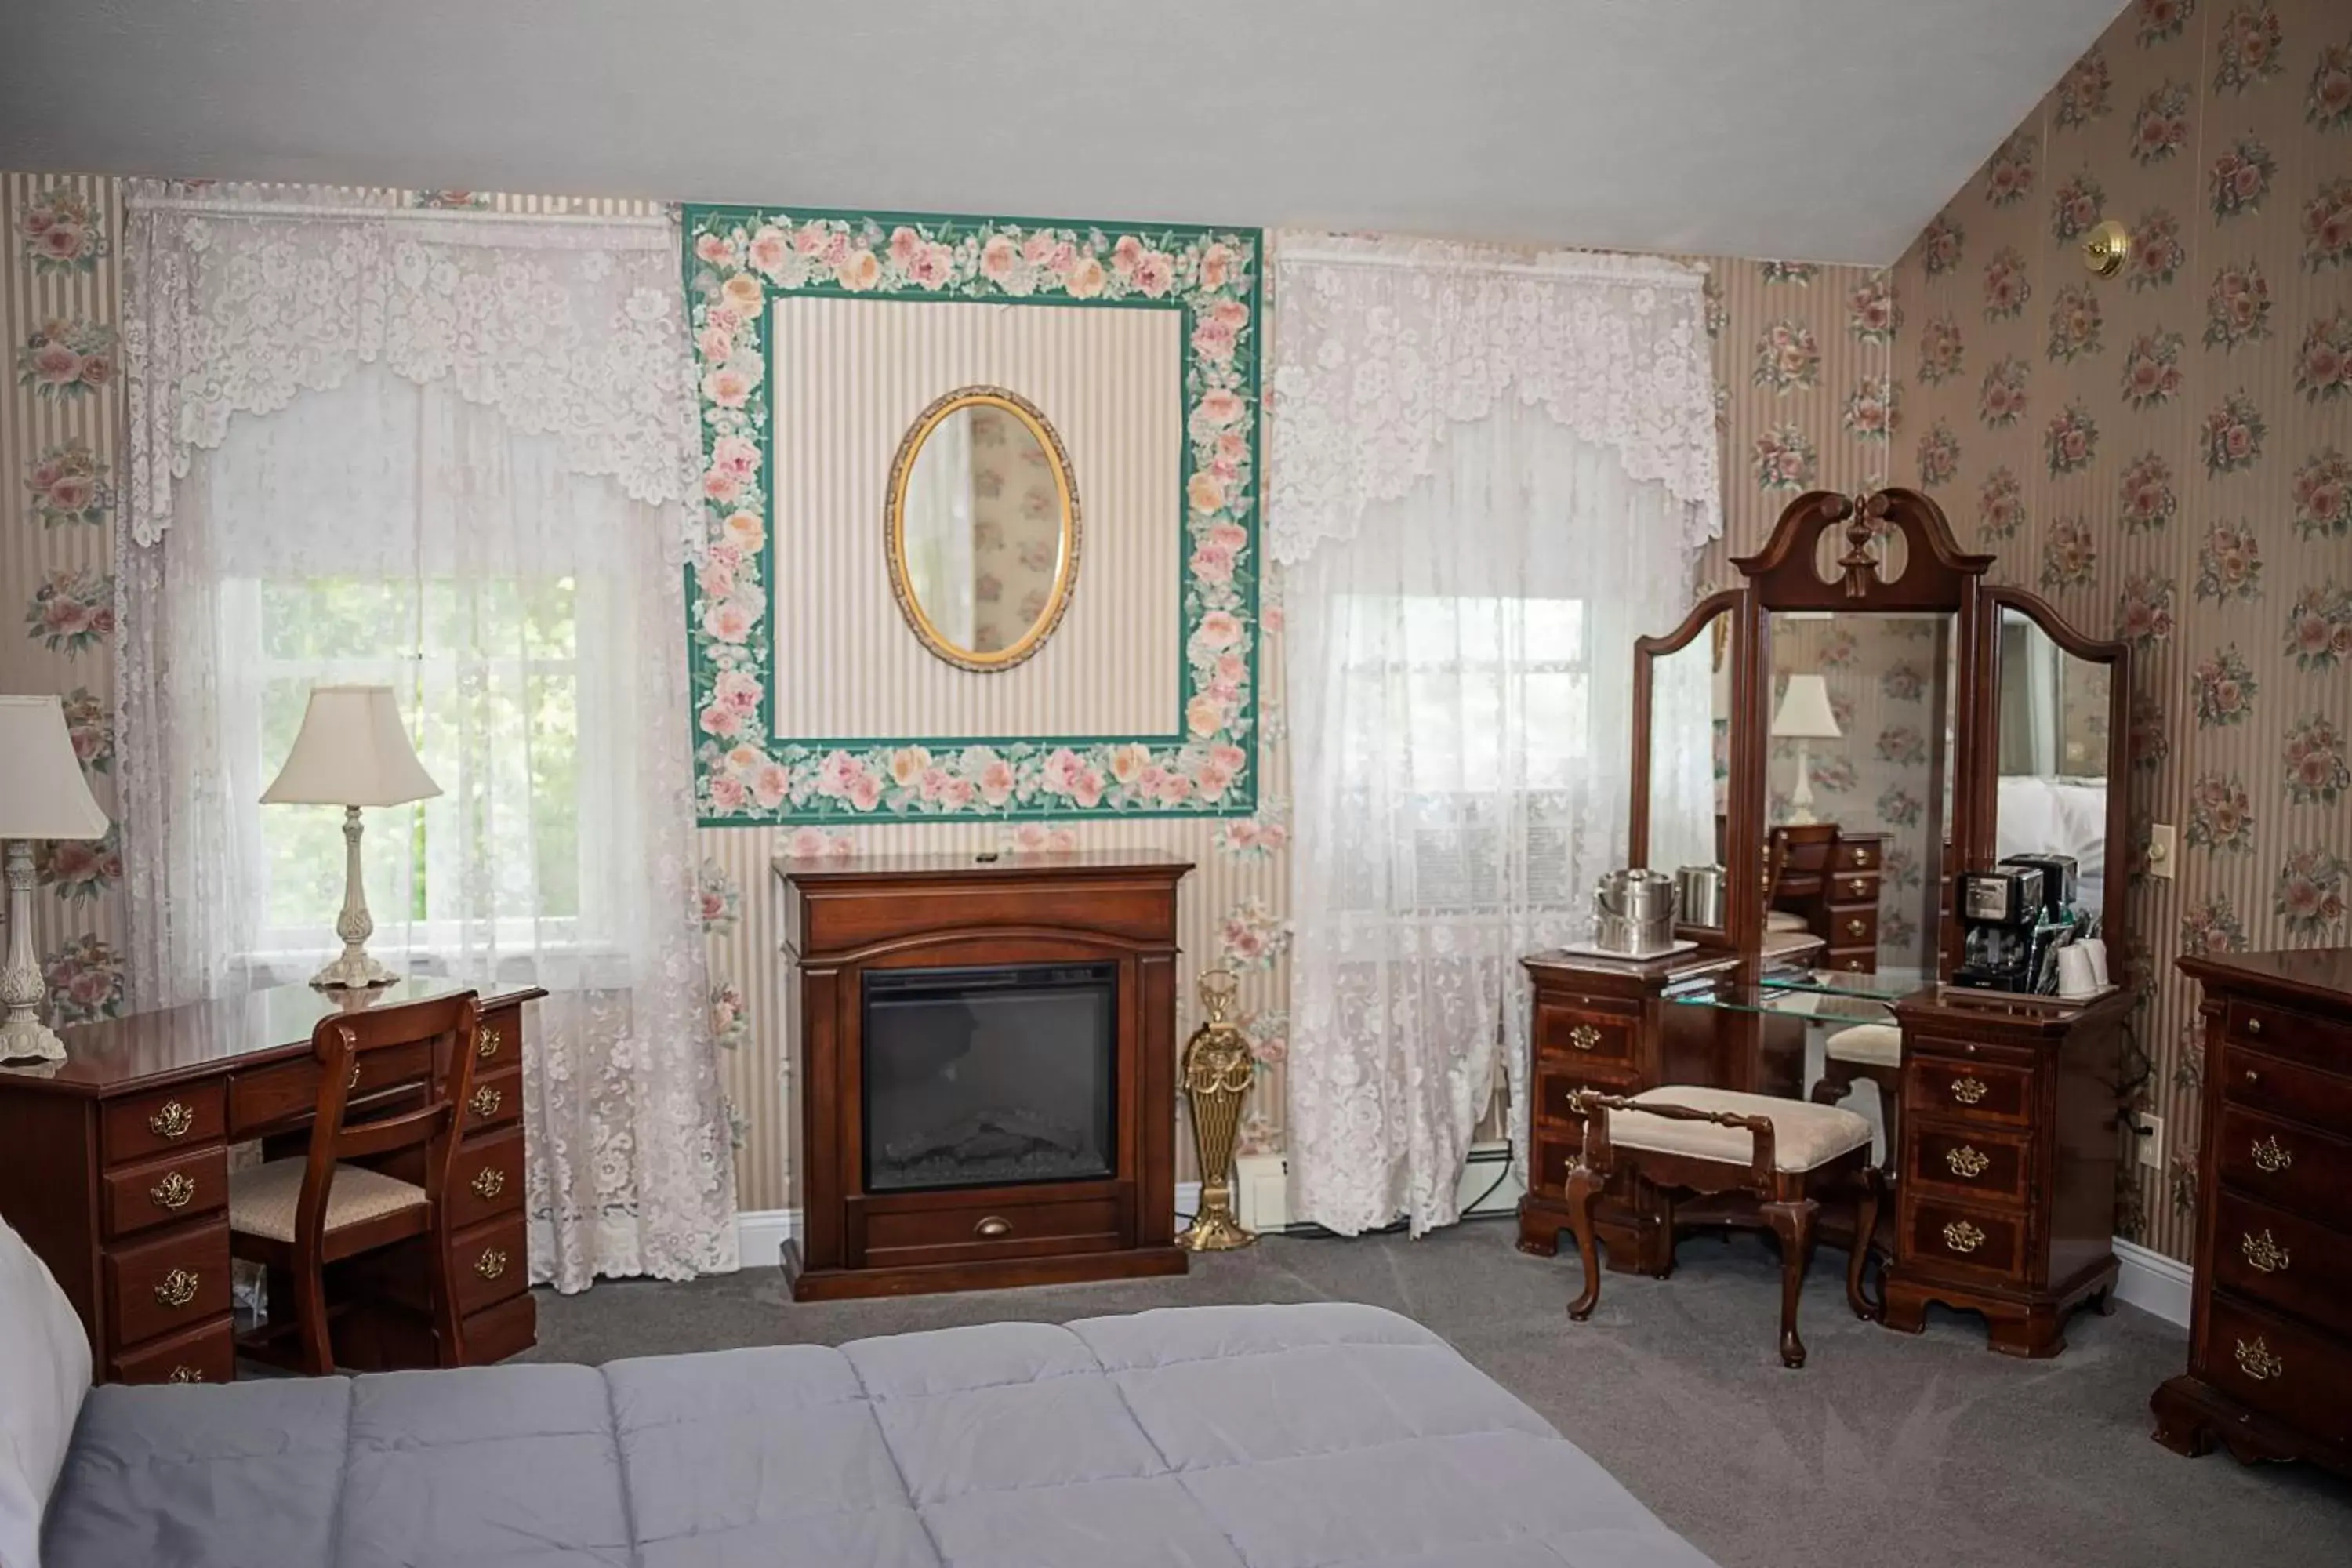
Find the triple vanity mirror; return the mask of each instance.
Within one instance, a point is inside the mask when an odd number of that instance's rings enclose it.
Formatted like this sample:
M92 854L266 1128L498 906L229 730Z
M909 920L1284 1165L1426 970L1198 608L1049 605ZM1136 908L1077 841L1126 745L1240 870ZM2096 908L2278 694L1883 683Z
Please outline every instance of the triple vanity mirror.
M1705 596L1678 628L1636 642L1631 863L1674 874L1686 868L1725 868L1715 897L1703 876L1685 876L1679 933L1709 944L1758 952L1775 937L1819 938L1818 967L1931 981L1951 975L1962 947L1954 900L1958 875L2020 855L2069 857L2075 867L2074 907L2113 929L2121 911L2105 898L2108 846L2123 843L2127 814L2124 717L2126 647L2081 636L2034 595L1983 584L1993 557L1959 552L1935 502L1911 490L1887 489L1860 500L1815 491L1790 505L1764 550L1736 562L1746 585Z
M986 673L1012 668L1038 652L1067 610L1078 572L1082 527L1076 481L1062 441L1042 411L1020 395L1000 387L969 386L942 395L923 411L899 445L887 491L886 551L893 593L912 631L933 655L963 669Z

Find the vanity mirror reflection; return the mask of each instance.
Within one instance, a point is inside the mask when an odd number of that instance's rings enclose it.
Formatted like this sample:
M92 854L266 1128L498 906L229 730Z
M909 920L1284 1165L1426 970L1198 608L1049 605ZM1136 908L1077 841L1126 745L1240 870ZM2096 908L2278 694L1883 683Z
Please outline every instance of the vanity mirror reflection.
M2116 738L2125 725L2116 668L2120 646L2091 642L2074 636L2039 601L2011 591L1995 590L1997 623L1989 651L1998 673L1992 716L1995 766L1993 848L1995 860L2025 855L2070 857L2076 869L2075 904L2087 915L2103 919L2107 902L2109 847L2125 832L2124 780L2111 778Z
M1043 413L1026 399L1002 387L970 386L949 393L928 406L902 438L887 490L886 552L894 595L912 631L935 656L964 669L987 673L1013 668L1040 650L1067 609L1076 578L1081 534L1078 490L1064 446Z
M1732 632L1738 595L1725 592L1704 598L1675 632L1636 639L1633 691L1635 744L1629 850L1632 864L1676 876L1678 928L1684 934L1722 936L1726 923L1722 868L1725 788L1728 776L1733 680Z

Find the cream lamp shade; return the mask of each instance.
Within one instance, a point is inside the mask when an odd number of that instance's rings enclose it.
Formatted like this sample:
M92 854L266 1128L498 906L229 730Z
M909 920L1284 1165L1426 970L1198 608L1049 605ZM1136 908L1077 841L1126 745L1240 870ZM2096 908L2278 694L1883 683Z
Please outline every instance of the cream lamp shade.
M5 963L0 964L0 1061L58 1061L65 1056L64 1044L39 1016L47 987L32 936L32 895L36 879L32 846L35 840L93 840L104 837L110 822L90 794L66 724L60 697L0 695L0 840L5 840L5 865L8 929Z
M262 804L333 805L350 807L392 806L439 795L442 791L419 763L402 720L394 692L389 686L342 685L314 688L299 733L281 770L261 796Z
M1835 739L1843 735L1833 712L1825 678L1819 674L1793 674L1789 677L1781 700L1772 721L1771 734L1778 739Z

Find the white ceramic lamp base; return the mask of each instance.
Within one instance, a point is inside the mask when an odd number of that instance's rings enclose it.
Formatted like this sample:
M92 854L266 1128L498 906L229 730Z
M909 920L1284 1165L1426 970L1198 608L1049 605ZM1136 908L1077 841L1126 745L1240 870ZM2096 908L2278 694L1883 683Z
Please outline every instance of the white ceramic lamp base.
M61 1038L39 1017L38 1008L46 994L45 982L31 937L31 899L35 879L30 842L14 839L7 844L5 873L7 897L8 937L5 967L0 967L0 1006L5 1006L5 1019L0 1019L0 1062L26 1060L62 1061L66 1054Z
M347 807L343 829L347 848L345 900L334 930L344 944L342 952L311 977L310 984L314 987L335 989L366 989L392 984L401 978L365 952L365 942L373 931L373 921L365 901L361 859L362 826L359 807Z
M1805 740L1799 740L1797 747L1795 782L1784 824L1791 826L1807 826L1816 824L1819 820L1813 810L1813 794L1810 777L1809 748Z

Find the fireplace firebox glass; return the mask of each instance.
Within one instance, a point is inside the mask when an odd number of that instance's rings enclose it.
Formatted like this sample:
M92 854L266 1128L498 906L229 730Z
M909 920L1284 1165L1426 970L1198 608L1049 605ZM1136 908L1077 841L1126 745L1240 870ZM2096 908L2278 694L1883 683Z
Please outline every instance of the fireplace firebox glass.
M1103 1179L1115 1173L1116 963L866 971L863 976L864 1186L872 1193Z

